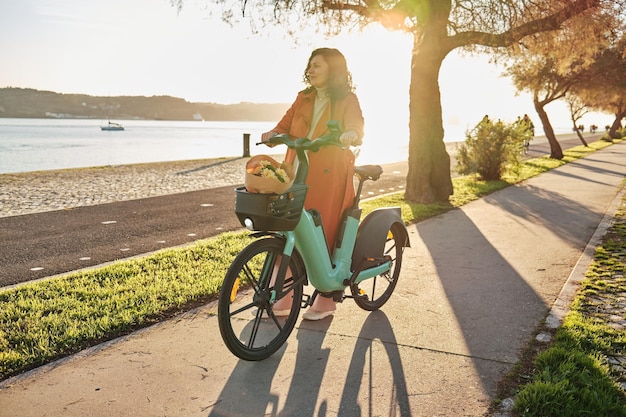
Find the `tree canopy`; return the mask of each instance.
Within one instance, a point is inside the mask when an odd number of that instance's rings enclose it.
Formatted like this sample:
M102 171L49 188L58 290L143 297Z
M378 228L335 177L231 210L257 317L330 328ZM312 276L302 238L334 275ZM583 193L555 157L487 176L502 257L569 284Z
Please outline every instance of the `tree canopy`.
M621 127L621 121L626 115L626 36L622 36L622 38L614 44L600 52L593 63L584 74L584 82L577 85L573 88L573 92L587 105L593 109L613 114L615 118L609 129L609 137L615 137L616 130Z
M505 53L510 59L507 72L512 78L517 89L529 91L533 96L533 104L542 123L543 129L550 144L552 158L562 159L563 153L557 140L545 108L547 104L557 100L567 98L574 123L584 109L589 107L589 100L585 101L581 100L581 95L591 87L595 90L604 90L613 83L608 83L608 74L613 74L615 69L623 66L614 59L604 69L600 68L598 60L618 43L623 33L624 16L602 8L595 8L587 11L565 23L559 32L549 32L532 35ZM605 79L604 87L598 85L597 79ZM581 140L585 143L580 132L576 129Z
M455 49L501 48L508 47L533 34L558 30L569 20L591 9L602 8L614 10L623 0L410 0L262 0L255 2L247 0L205 0L221 7L224 19L235 23L245 12L258 22L261 31L269 22L292 28L295 35L298 24L310 24L312 18L329 33L337 32L342 28L358 27L375 21L390 29L407 31L413 35L414 43L411 66L411 80L409 88L409 165L405 198L410 201L428 203L437 201L445 202L453 192L450 169L450 158L445 149L441 102L438 77L441 65L448 53ZM184 0L170 0L180 8Z

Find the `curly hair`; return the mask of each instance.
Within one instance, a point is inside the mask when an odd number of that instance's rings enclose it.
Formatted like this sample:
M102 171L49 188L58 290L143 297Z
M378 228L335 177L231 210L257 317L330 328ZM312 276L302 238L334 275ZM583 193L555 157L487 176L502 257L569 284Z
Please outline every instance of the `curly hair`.
M306 91L310 91L314 88L311 85L308 72L312 59L320 54L329 66L328 93L332 100L343 98L353 91L352 76L347 67L347 62L344 56L339 50L332 48L318 48L313 51L307 63L303 76L303 80L307 86Z

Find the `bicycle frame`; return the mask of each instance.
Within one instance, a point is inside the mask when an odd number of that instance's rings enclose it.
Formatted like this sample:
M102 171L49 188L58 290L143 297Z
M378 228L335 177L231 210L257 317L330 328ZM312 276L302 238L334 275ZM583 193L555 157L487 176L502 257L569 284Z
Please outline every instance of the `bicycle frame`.
M295 247L300 254L306 269L309 282L317 291L327 293L337 291L342 291L352 282L358 283L366 279L375 277L388 271L391 267L391 261L386 261L362 270L350 271L353 263L352 257L360 224L361 210L358 206L359 200L357 194L354 204L339 233L340 237L331 254L327 244L321 222L317 221L311 211L303 209L301 217L297 225L293 231L276 232L276 234L284 237L285 241L283 256L279 270L276 288L283 288L285 272L291 256ZM295 178L294 184L304 184L308 171L308 158L303 148L297 148L296 152L299 163ZM331 137L337 140L340 132L339 127L330 121L328 125L331 133L326 137ZM287 290L279 294L273 293L273 299L280 299Z
M329 252L321 225L316 223L310 212L304 210L301 219L294 231L280 232L285 238L285 248L283 252L284 257L290 257L296 247L300 253L306 269L310 284L321 292L343 291L348 285L349 280L353 274L351 270L352 256L358 230L361 210L356 208L346 219L340 246L336 246L331 257ZM384 273L390 269L391 264L389 261L376 266L358 272L357 276L353 278L357 283Z

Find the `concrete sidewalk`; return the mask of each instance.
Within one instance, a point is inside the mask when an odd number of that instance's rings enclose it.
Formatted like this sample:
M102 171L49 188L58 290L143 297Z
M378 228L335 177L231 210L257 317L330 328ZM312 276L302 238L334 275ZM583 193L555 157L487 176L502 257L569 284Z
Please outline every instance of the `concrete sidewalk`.
M515 364L521 349L558 298L568 279L575 280L584 271L580 263L595 232L613 213L626 169L626 143L618 143L584 158L430 220L410 226L411 246L405 253L401 277L393 297L379 312L367 313L348 300L339 306L337 316L318 322L300 322L283 349L265 361L253 363L241 361L230 354L221 341L214 306L208 306L20 376L0 383L0 416L349 416L483 416L496 392L497 383Z

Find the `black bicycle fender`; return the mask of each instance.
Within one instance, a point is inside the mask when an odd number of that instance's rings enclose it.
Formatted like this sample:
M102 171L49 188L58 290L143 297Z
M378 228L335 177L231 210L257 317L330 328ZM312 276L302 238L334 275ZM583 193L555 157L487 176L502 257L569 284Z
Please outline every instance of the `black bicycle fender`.
M359 263L365 258L378 258L382 257L388 232L393 224L397 224L401 225L401 237L400 241L404 241L404 247L410 247L410 244L408 232L401 217L401 212L399 207L391 207L385 208L377 209L368 214L360 224L358 232L352 259L352 269L356 268Z

